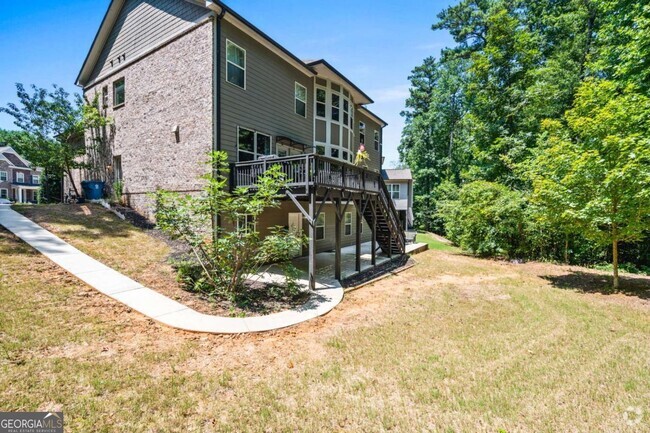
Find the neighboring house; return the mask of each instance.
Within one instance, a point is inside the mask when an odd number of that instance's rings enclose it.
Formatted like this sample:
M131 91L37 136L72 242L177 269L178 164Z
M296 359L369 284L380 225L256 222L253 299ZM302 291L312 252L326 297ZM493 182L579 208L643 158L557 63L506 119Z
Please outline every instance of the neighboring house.
M160 188L189 193L199 191L202 184L199 177L209 169L204 163L210 150L226 150L232 163L231 186L252 186L269 164L280 163L293 184L280 208L267 211L258 222L258 229L264 236L273 226L283 226L309 234L310 243L303 253L309 253L312 273L315 251L340 251L343 246L357 245L357 268L360 268L361 243L375 239L386 254L404 253L404 235L380 174L382 157L382 129L387 124L365 107L373 100L325 60L302 61L220 1L168 0L112 0L77 80L89 101L97 97L101 108L113 121L110 138L111 154L106 164L108 185L121 180L127 203L145 216L152 217L151 193ZM351 164L360 145L364 143L371 159L364 170ZM336 254L335 277L340 278L340 254ZM91 175L78 172L79 178Z
M390 195L398 212L401 225L404 230L411 230L413 227L413 178L410 169L385 169L381 172Z
M32 167L31 163L17 153L13 148L0 144L0 198L8 199L20 203L36 203L38 192L41 184L42 172L41 168Z

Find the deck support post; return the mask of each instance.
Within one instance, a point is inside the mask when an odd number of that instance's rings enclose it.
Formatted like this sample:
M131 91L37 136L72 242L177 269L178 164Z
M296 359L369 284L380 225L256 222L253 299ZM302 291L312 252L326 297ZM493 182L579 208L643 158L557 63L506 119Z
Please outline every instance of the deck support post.
M314 292L316 288L315 272L316 268L316 248L315 244L316 236L316 223L317 215L315 215L316 199L316 191L314 191L310 194L309 205L309 214L310 218L309 231L309 243L308 262L309 284L309 289Z
M356 272L361 272L361 239L362 221L363 215L357 207L356 217L356 221L355 244L355 268ZM358 202L361 203L361 201Z
M371 262L372 266L376 266L376 252L377 246L376 248L377 236L377 213L376 204L374 200L371 202L372 220L372 224L371 257Z
M341 211L341 199L337 198L334 202L336 208L335 229L335 277L339 282L341 279L342 273L341 264L342 254L341 247L342 249L341 228L341 222L342 218Z

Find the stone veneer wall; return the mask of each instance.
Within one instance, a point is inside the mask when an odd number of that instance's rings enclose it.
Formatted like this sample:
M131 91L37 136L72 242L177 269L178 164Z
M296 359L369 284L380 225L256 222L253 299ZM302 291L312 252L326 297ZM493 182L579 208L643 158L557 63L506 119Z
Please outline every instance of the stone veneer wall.
M123 181L127 202L136 210L148 218L152 217L152 203L148 194L159 189L178 191L195 191L201 188L200 176L208 171L207 154L212 148L213 136L213 22L210 20L120 71L96 83L84 93L91 101L97 91L101 96L103 86L108 86L109 97L107 115L113 119L114 125L111 139L113 156L121 156ZM125 78L125 105L113 109L113 82ZM176 125L180 129L178 142L173 130Z

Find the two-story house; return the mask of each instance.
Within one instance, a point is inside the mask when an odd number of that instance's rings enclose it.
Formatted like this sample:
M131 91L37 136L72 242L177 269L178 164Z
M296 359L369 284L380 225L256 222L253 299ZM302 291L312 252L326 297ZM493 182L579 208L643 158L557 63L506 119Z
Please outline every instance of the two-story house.
M270 164L280 164L291 183L281 208L267 211L257 223L257 229L265 235L271 227L282 226L307 233L309 240L310 276L313 284L315 253L322 251L336 251L335 276L341 278L341 247L356 245L358 271L361 267L361 243L371 241L389 255L404 253L404 235L381 175L383 120L366 108L373 100L326 60L301 60L233 10L218 0L112 0L77 80L88 100L97 97L102 109L114 121L106 182L122 181L126 202L149 218L153 208L149 194L159 188L180 192L195 192L201 189L200 176L209 169L204 163L210 150L226 151L231 159L231 187L254 186L257 178ZM353 165L355 155L363 143L371 158L364 168ZM376 263L377 248L372 248L372 263Z
M41 185L42 169L32 166L32 164L16 152L13 148L0 144L0 198L8 199L20 203L36 203L38 196L38 191Z
M413 191L413 178L410 169L385 169L381 171L390 196L399 214L399 218L401 225L404 230L411 230L413 227L414 216L413 211L413 202L414 198Z

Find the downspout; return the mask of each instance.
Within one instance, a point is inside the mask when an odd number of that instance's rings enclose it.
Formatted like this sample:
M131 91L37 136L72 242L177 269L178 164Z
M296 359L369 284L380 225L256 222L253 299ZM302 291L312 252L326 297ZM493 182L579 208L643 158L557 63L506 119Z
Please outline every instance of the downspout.
M221 130L222 123L221 119L222 115L221 99L221 65L222 49L221 51L222 28L222 19L226 12L224 8L212 1L206 0L206 7L215 12L214 50L213 73L213 136L212 151L221 151L222 146L221 141L222 137ZM218 229L221 225L220 215L213 215L212 219L213 233L213 241L216 242L218 234ZM218 167L213 167L213 177L218 177Z

